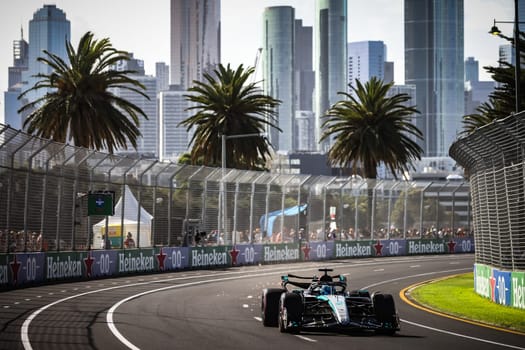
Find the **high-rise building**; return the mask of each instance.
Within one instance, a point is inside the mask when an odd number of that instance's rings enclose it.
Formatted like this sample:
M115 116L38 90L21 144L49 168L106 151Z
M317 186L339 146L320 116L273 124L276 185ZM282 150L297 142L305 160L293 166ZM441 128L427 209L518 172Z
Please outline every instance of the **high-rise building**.
M295 110L295 129L296 133L295 150L304 152L307 151L311 151L315 149L314 136L314 124L315 124L313 111L308 110Z
M463 0L405 0L404 5L405 39L405 83L415 85L417 90L416 105L422 116L417 118L416 125L423 133L425 139L421 143L426 157L447 156L449 148L456 139L462 128L462 119L464 111L464 5Z
M464 114L466 115L478 113L477 108L483 103L488 101L490 94L494 91L495 85L495 81L479 81L479 61L475 60L474 57L468 57L465 63L465 110Z
M310 26L303 26L301 19L295 19L295 30L294 69L295 81L294 105L295 111L294 126L294 150L301 151L312 151L316 150L315 137L315 122L313 110L313 98L315 83L315 75L312 62L313 52L313 28Z
M355 87L357 79L363 84L370 80L372 77L376 77L381 80L384 80L384 73L386 57L386 47L383 41L361 41L348 43L348 83ZM351 91L349 86L347 91Z
M171 85L169 91L160 91L158 95L159 97L159 117L158 121L159 129L159 160L163 161L168 160L173 161L177 161L182 154L189 152L189 144L193 136L193 132L188 132L186 126L179 126L179 123L187 118L187 114L186 109L190 107L191 103L185 96L188 92L175 85Z
M22 91L23 84L22 77L22 73L28 69L28 44L23 37L23 32L21 29L21 39L13 41L13 66L8 68L8 90L4 94L4 119L2 123L7 124L16 129L22 129L22 119L18 113L18 109L27 102L18 100L18 97Z
M394 62L390 61L386 61L384 64L384 77L383 79L385 83L390 83L394 81Z
M319 143L322 133L322 118L326 111L341 98L338 94L338 92L346 91L347 85L347 0L316 0L314 47L315 91L315 118L316 144L319 150L323 152L328 151L331 141L327 141L322 144Z
M295 81L295 109L305 111L313 111L313 102L312 104L315 82L315 75L313 69L313 64L312 60L313 54L313 28L310 26L303 26L301 19L295 19L295 40L294 59Z
M52 68L47 65L37 61L38 57L45 57L43 50L47 51L58 56L67 62L66 42L71 41L70 26L70 22L66 17L65 13L54 5L45 5L35 12L32 19L29 23L28 70L23 73L22 78L28 84L24 86L25 90L35 85L38 80L34 75L41 74L48 74L52 72ZM32 91L26 95L28 101L31 102L43 96L47 93L46 89L40 89Z
M194 80L202 81L203 72L212 72L220 62L220 0L171 0L171 56L170 60L171 73L170 84L179 85L186 89L191 86Z
M155 75L157 79L157 92L169 90L169 66L167 65L163 62L157 62L155 66L156 67L156 71Z
M276 150L285 151L289 151L293 150L295 109L294 108L294 94L295 90L294 83L295 19L295 11L293 7L287 6L266 7L263 14L263 49L262 53L263 73L263 89L264 93L282 101L277 109L277 125L283 132L279 132L274 128L270 128L269 137L271 143Z
M465 81L468 81L475 82L479 81L479 61L475 60L474 57L468 57L466 61L465 62Z
M146 90L144 91L148 98L128 89L119 88L115 88L113 92L116 95L134 104L142 110L148 118L147 119L142 116L139 117L139 129L142 135L137 140L137 146L136 151L128 141L127 146L127 150L120 149L115 152L122 154L132 154L137 153L143 156L158 156L158 133L157 110L157 81L155 77L145 75L144 66L144 61L139 59L134 58L132 53L130 53L130 59L120 61L110 68L119 71L134 71L135 73L129 74L129 77L139 82L145 86Z

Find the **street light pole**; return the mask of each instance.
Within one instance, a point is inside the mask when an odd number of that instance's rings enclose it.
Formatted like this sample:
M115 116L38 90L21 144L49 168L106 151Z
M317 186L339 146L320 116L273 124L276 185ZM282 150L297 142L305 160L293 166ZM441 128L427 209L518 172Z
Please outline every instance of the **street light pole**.
M515 109L516 113L520 113L520 70L521 66L520 49L519 26L519 17L518 4L518 0L514 0L515 10L514 26L515 56L515 101Z
M521 63L519 29L519 24L524 22L519 22L518 0L514 0L514 22L506 21L498 21L494 20L494 25L489 32L491 34L500 36L501 34L500 30L497 28L496 23L514 23L514 40L515 62L515 114L520 112L521 99L520 94L520 77Z

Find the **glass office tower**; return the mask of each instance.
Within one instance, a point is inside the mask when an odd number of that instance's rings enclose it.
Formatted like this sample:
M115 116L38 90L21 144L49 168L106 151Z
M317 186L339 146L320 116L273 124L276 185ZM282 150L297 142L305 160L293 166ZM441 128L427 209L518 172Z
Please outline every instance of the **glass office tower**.
M186 89L192 86L193 80L201 81L203 72L212 72L220 62L220 0L171 0L171 33L170 38L171 42L170 65L170 84L179 85Z
M31 76L41 73L44 74L49 74L52 70L49 66L37 61L37 57L47 57L42 53L45 50L62 58L67 62L66 42L71 41L70 26L70 21L66 19L66 14L54 5L45 5L35 12L33 18L29 23L28 70L23 73L23 80L27 82L26 88L32 87L39 80ZM27 96L27 100L31 102L47 94L44 88L39 90L30 92Z
M462 128L461 122L464 111L464 11L463 0L405 0L405 84L414 84L417 90L416 105L421 114L416 120L416 125L423 133L425 139L421 143L426 157L447 156L450 145L454 142Z
M263 71L263 85L264 93L282 101L278 108L277 125L282 130L282 134L273 128L270 129L270 141L276 150L280 150L289 151L293 150L294 130L294 52L295 38L294 33L295 11L293 7L287 6L266 7L263 14L263 49L262 53Z
M386 47L383 41L362 41L358 42L352 42L348 44L348 83L355 87L357 78L363 84L369 81L372 77L376 77L381 80L384 80L385 74ZM348 86L347 91L351 91Z
M316 0L315 26L314 24L315 36L314 66L315 72L315 98L316 142L318 149L322 152L327 152L330 145L330 141L325 142L321 145L319 141L322 134L321 126L322 122L321 119L325 112L336 102L341 99L337 92L346 91L347 83L347 0Z

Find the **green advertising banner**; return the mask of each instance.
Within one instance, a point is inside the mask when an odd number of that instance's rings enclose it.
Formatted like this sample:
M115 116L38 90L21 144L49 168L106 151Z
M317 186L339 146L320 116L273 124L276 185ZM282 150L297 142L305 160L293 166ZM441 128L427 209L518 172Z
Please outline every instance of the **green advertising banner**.
M212 247L197 247L191 248L190 257L190 266L193 268L203 267L226 266L231 266L231 258L230 253L231 247L225 246L214 246Z
M335 243L335 258L341 258L368 257L373 256L376 254L373 248L374 241L360 241L356 242L352 241L341 242L339 241Z
M122 274L141 272L149 272L156 271L155 258L155 252L153 248L147 248L145 249L131 249L119 251L117 255L118 264L117 273Z
M474 275L474 286L476 293L480 295L489 299L492 299L491 287L490 280L492 276L492 269L488 266L481 264L475 264Z
M525 309L525 272L512 272L511 275L512 282L511 285L511 306L522 309Z
M439 254L448 252L448 247L443 239L420 239L422 240L417 239L417 240L406 240L407 248L406 246L407 255L433 254Z
M300 251L298 243L290 243L288 244L279 244L263 245L263 262L268 263L282 263L294 261L300 261L301 257Z
M87 252L61 252L59 253L47 253L45 258L46 268L45 276L46 280L71 279L81 278L85 276L85 265L84 261L87 257Z

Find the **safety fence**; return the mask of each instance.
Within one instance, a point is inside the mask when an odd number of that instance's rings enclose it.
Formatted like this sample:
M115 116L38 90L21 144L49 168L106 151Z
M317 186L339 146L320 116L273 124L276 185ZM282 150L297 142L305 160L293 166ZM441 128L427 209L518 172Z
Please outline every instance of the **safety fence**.
M160 247L213 246L244 244L281 244L302 241L368 241L398 239L442 239L470 236L470 222L469 183L462 181L373 181L356 177L343 178L323 176L296 175L183 165L149 159L113 155L38 138L0 124L0 253L33 252L84 251L95 249L113 249ZM104 202L108 194L115 209L114 215L101 215L91 207Z
M457 162L463 166L469 175L472 204L473 229L476 248L476 263L494 267L503 270L525 270L525 154L524 150L525 142L525 113L522 112L494 122L478 129L468 136L459 139L450 147L450 154Z

